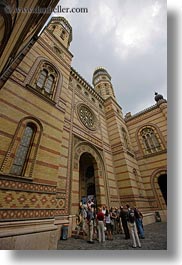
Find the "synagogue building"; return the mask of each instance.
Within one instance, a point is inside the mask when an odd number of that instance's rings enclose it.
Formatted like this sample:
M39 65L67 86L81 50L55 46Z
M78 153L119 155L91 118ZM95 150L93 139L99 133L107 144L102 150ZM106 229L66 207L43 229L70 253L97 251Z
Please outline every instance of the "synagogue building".
M32 44L26 47L26 52L14 64L14 68L10 67L4 71L1 79L0 100L1 119L0 136L0 249L56 249L62 226L67 224L70 236L75 224L76 215L79 209L80 202L93 197L98 206L118 207L127 203L140 209L144 215L144 224L155 222L155 215L157 211L160 215L162 220L166 221L167 193L167 101L157 92L154 96L154 105L135 114L128 113L123 117L122 108L117 101L110 73L103 67L98 67L93 71L92 86L72 67L73 54L68 50L72 39L72 27L64 17L53 17L39 37L35 38Z

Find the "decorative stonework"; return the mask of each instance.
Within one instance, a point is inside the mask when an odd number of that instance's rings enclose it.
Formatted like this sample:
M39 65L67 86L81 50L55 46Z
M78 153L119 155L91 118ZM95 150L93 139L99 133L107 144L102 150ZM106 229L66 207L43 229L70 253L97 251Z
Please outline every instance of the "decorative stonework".
M54 210L52 209L2 209L4 210L0 210L0 219L3 220L12 220L28 219L43 218L47 218L54 217Z
M91 130L96 130L96 123L97 123L95 115L89 107L84 104L79 104L81 105L78 105L77 109L79 117L79 118L85 127L86 127Z
M49 209L51 208L55 208L56 204L56 198L55 194L49 194L32 192L16 191L9 190L7 191L3 190L2 192L1 190L0 207L1 209L5 209L22 208L37 208L35 209L45 208Z
M22 182L10 180L0 179L0 185L1 189L15 190L15 191L19 190L28 191L34 191L48 193L56 193L56 188L55 186L47 185L32 183Z
M25 76L21 73L17 71L14 71L13 75L16 80L24 82L23 81L25 80Z
M56 200L57 202L56 208L59 209L64 209L65 207L65 199L58 199Z
M57 191L55 186L41 184L10 180L1 178L0 181L1 192L0 201L0 219L5 220L31 219L42 218L51 218L58 214L59 215L66 213L66 195Z

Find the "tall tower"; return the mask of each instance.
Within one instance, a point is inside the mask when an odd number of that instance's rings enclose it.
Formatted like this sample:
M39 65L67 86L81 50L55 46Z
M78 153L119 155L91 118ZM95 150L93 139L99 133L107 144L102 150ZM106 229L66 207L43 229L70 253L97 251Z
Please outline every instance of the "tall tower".
M52 34L62 45L68 49L72 40L72 28L68 22L64 17L52 17L52 18L48 26L48 29Z
M111 77L107 71L102 67L99 67L95 69L93 76L93 81L92 81L96 91L99 94L105 99L108 99L106 98L111 97L115 99L115 96L111 81Z
M112 153L112 158L115 175L115 179L117 183L117 198L113 199L116 203L118 201L123 204L130 201L133 205L137 204L140 198L141 194L144 196L141 186L137 183L141 182L141 177L139 169L133 149L131 142L130 137L127 126L122 114L122 110L118 103L117 103L111 81L111 77L107 71L103 67L99 67L94 71L93 78L93 84L97 93L104 99L105 117L108 135Z

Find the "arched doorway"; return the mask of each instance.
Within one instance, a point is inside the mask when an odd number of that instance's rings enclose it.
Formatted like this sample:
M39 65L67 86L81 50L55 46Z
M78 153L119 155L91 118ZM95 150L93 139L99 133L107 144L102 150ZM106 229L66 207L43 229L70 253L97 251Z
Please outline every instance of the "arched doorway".
M94 199L96 203L96 194L95 179L95 175L97 168L97 164L93 156L90 154L86 152L81 155L79 163L79 167L80 183L80 201L81 199L83 204L84 203L89 199Z
M159 169L153 172L151 179L151 186L153 190L155 198L155 201L153 201L152 207L157 208L162 210L166 210L167 208L167 171L164 167L164 169Z
M158 179L158 184L160 188L163 198L167 206L167 174L163 174L159 176Z
M109 199L109 191L107 186L105 169L103 160L101 152L96 148L92 145L86 142L80 142L77 139L74 149L72 165L73 165L72 170L72 179L71 184L70 195L70 214L76 215L78 212L81 198L85 196L85 197L90 195L95 194L97 206L101 206L105 204L110 206Z

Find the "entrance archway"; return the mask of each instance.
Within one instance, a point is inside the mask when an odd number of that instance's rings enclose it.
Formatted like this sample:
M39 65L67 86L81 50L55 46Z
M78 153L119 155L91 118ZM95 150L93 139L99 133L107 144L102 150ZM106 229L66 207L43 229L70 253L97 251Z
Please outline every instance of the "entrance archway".
M77 142L74 147L72 175L71 188L70 192L71 192L70 196L71 200L70 207L70 213L74 215L78 213L81 198L85 196L93 195L95 194L97 205L98 207L105 204L110 206L109 199L109 191L107 185L105 169L103 160L101 152L94 146L86 142Z
M95 173L97 170L97 164L94 158L91 154L87 153L83 153L80 158L79 164L80 178L80 200L82 200L83 204L89 198L94 198L94 199L96 203L96 197L95 178Z
M159 176L158 179L158 183L162 194L166 204L167 206L167 174L163 174Z
M155 171L154 171L151 178L151 184L154 194L156 201L156 205L155 207L159 208L157 209L166 210L167 208L167 170L165 169L159 169Z

